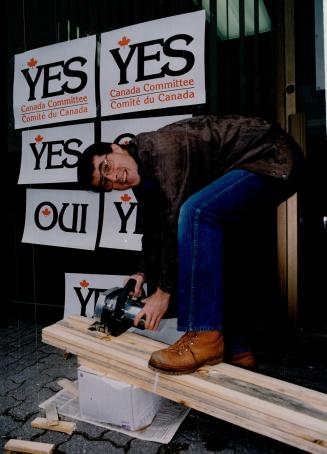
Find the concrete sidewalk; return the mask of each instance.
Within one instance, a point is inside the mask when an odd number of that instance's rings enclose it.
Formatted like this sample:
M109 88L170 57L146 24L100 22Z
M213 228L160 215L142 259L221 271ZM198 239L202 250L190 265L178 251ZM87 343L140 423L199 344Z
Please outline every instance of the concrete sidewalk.
M171 442L165 445L136 439L117 432L77 421L76 431L72 435L31 428L31 421L40 416L44 416L38 405L61 389L57 384L57 380L64 378L71 380L77 380L77 364L76 357L72 355L65 359L62 351L41 342L41 331L43 326L25 321L15 321L0 329L0 453L8 439L13 438L56 444L56 453L80 454L84 453L99 454L107 453L120 454L126 453L133 454L217 453L232 454L242 453L271 454L298 453L302 451L209 416L198 411L192 410L179 428ZM327 393L327 358L311 359L300 358L288 354L270 355L262 353L259 356L259 372Z

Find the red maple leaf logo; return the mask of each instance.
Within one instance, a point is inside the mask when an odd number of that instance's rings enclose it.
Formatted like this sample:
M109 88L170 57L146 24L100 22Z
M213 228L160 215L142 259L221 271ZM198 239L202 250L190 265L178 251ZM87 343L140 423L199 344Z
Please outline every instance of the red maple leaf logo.
M124 195L120 197L123 202L128 202L132 199L131 198L128 194L124 194Z
M36 142L39 143L37 142L42 142L43 138L39 133L35 138L35 142Z
M123 36L118 42L118 44L122 47L124 47L128 45L131 40L125 36Z
M42 210L42 214L45 216L49 216L51 212L48 208L44 208L46 209Z
M81 287L86 288L89 286L89 282L87 282L84 278L80 283Z
M38 61L32 57L27 63L27 66L31 67L29 68L33 68L37 65Z
M127 139L125 140L124 140L123 144L128 145L129 144L129 140Z

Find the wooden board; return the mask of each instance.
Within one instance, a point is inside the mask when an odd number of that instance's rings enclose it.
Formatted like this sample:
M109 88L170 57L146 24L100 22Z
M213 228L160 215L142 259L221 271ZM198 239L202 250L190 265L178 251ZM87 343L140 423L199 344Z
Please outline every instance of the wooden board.
M4 454L8 454L12 452L18 452L36 454L50 454L54 452L55 446L54 444L42 443L38 442L34 442L26 440L11 439L4 445Z
M204 366L193 374L176 376L156 373L148 368L147 363L152 351L165 347L165 344L149 339L134 333L125 333L115 338L87 330L93 320L82 317L72 316L42 330L42 341L77 355L80 364L91 368L112 378L132 384L203 412L311 453L327 453L327 395L289 383L222 363L215 366Z
M58 421L58 423L54 425L55 424L48 423L50 422L46 418L36 417L31 423L31 427L36 428L43 429L60 432L70 434L72 434L76 428L76 424L72 422L68 421Z

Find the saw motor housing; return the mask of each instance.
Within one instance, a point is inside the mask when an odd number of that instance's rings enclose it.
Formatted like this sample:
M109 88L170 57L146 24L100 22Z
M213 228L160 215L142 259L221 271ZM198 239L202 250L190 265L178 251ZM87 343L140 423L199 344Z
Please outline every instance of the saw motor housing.
M95 319L95 323L89 329L100 331L115 336L119 335L134 325L134 318L144 306L141 302L145 295L144 291L141 297L131 297L130 294L135 288L136 280L131 278L123 288L117 287L112 288L100 293L99 297L96 304L93 318ZM144 329L145 320L143 317L136 328Z

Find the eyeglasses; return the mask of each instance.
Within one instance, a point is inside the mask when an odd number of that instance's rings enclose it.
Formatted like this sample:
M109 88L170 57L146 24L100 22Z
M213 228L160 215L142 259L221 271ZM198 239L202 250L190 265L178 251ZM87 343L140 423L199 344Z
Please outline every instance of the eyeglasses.
M108 192L112 191L113 187L113 182L107 177L112 173L114 166L114 165L113 161L109 160L107 160L107 155L106 155L99 168L100 173L99 186L101 188L107 191Z

